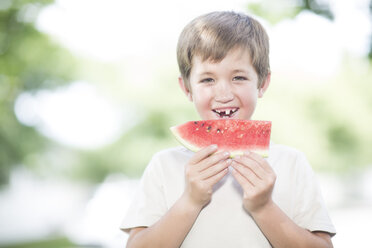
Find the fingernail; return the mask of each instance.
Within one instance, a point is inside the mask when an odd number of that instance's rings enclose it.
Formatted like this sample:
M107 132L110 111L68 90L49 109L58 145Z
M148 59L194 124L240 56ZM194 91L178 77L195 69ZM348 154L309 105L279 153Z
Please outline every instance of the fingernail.
M227 164L231 164L232 163L232 159L227 159L226 162Z
M250 153L250 151L245 151L244 153L245 155L249 155Z
M214 144L210 146L212 147L210 148L216 149L219 147L215 144Z
M224 156L229 156L230 154L230 153L226 151L225 153L224 151Z

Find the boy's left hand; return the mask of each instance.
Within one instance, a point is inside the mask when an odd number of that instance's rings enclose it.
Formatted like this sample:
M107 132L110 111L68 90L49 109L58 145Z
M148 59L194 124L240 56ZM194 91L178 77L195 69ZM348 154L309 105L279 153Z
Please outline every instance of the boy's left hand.
M255 153L251 152L247 152L242 156L238 156L233 159L232 166L234 169L232 173L235 178L242 188L244 192L243 199L243 205L246 210L251 213L258 211L262 209L266 206L272 203L272 192L275 184L276 178L275 172L272 169L266 160L259 155Z

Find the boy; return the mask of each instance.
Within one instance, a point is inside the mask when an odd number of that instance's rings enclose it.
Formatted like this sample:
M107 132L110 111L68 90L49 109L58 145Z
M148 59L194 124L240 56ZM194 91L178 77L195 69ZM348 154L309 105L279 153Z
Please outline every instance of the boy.
M313 173L304 155L295 149L271 143L268 159L264 159L252 152L247 151L244 155L231 159L228 152L217 152L217 147L212 145L194 153L182 147L165 150L155 155L144 172L139 191L121 227L124 231L131 232L126 247L214 247L287 247L332 247L331 236L335 234L335 230L329 218ZM269 44L267 35L262 26L254 19L246 15L232 12L213 12L197 18L186 26L180 36L177 49L178 62L181 73L179 84L189 100L193 102L202 119L234 118L250 120L254 111L257 100L263 96L270 83L269 54Z

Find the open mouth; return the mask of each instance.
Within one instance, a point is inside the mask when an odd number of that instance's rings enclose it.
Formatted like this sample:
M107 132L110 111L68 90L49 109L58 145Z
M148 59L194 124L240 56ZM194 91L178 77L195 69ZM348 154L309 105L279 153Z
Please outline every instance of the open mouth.
M213 109L212 111L216 113L219 118L232 118L234 115L239 109L240 108L226 108L224 109Z

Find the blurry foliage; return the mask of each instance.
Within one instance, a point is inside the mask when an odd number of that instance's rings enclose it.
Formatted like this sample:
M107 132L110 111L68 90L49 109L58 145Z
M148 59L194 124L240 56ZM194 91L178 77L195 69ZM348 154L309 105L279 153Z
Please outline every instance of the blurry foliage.
M255 118L267 118L273 121L273 130L272 134L274 142L282 143L293 146L305 152L313 166L319 170L325 170L343 173L348 173L354 169L372 165L372 157L370 151L372 144L372 115L371 92L368 88L372 78L372 68L367 66L367 62L352 59L341 67L338 76L320 79L311 77L304 79L285 77L276 78L274 74L269 90L259 104Z
M344 63L338 77L324 79L314 85L314 81L320 81L316 78L311 79L281 78L271 84L269 92L262 104L265 106L259 106L257 115L262 118L268 117L263 113L272 113L269 118L273 120L273 140L282 143L292 145L304 151L315 168L319 169L337 171L341 173L347 173L351 170L372 164L372 156L369 151L372 144L372 126L367 123L372 123L372 119L368 113L372 113L372 97L369 82L372 82L372 67L366 68L366 62L344 57ZM274 24L288 18L294 18L302 11L306 10L322 16L331 20L334 18L331 9L325 1L311 0L280 0L275 2L263 0L258 3L249 3L247 7L250 11ZM368 57L372 60L372 35L370 41L370 50ZM372 19L372 0L369 5L370 13ZM279 106L274 102L281 102ZM283 97L284 93L289 98ZM265 111L258 111L265 108ZM271 106L276 106L275 110ZM294 124L292 120L297 120Z
M187 99L179 89L177 82L177 69L175 64L171 65L165 65L160 62L159 57L154 59L159 65L158 75L145 85L133 82L126 82L121 90L122 95L127 100L140 107L143 117L140 122L135 125L114 143L96 151L84 151L80 165L79 172L74 174L81 178L84 176L93 180L100 181L109 173L124 173L129 176L134 177L140 176L153 154L163 149L178 145L180 145L171 134L169 127L191 119L198 118L193 109L191 103L187 105Z
M264 18L272 24L275 24L286 18L293 18L297 16L300 12L305 10L324 17L333 21L334 17L329 5L326 1L322 0L279 0L275 1L265 0L261 0L257 2L251 2L247 4L247 8L256 15ZM368 57L372 62L372 36L371 34L369 43L370 45ZM372 0L370 0L369 5L369 10L370 18L372 21Z
M368 56L371 62L372 60L372 36L371 34L370 41L370 48ZM371 21L372 19L372 0L370 0L369 7L369 11Z
M282 0L274 1L266 0L262 0L258 2L248 3L248 9L255 14L264 18L273 24L287 18L293 18L297 15L302 11L307 10L312 12L318 15L320 15L332 20L333 19L333 15L329 8L328 4L323 1L321 3L315 0Z
M59 238L48 239L37 241L22 243L10 244L4 245L0 245L0 248L52 248L50 247L57 248L67 248L65 247L73 248L77 247L75 248L82 247L76 244L75 244L66 238L64 237L57 237Z
M68 82L72 78L74 70L74 58L69 53L52 42L48 36L40 32L34 27L34 23L39 12L44 6L53 2L50 0L39 1L33 0L13 0L11 1L2 1L0 11L0 184L6 182L11 167L16 165L23 164L25 159L29 154L42 152L48 145L48 141L44 138L32 128L21 125L16 119L14 113L14 104L15 100L19 94L25 91L33 91L45 88L51 88Z
M298 5L301 10L308 10L318 15L319 15L329 18L327 19L332 19L334 18L332 13L329 8L329 5L324 2L325 1L310 0L301 0L299 1L297 0Z

